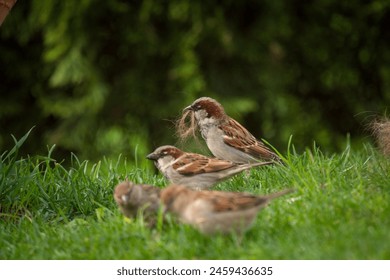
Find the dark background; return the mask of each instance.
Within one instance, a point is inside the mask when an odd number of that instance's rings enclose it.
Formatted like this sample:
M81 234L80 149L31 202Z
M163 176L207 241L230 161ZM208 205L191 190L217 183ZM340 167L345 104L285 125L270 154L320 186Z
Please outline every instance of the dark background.
M78 0L56 1L32 0L17 2L0 29L0 151L9 150L13 145L11 134L20 139L31 127L36 126L22 149L23 154L39 154L47 152L47 146L57 145L53 156L58 159L68 159L71 151L83 159L98 160L104 157L112 158L122 154L131 160L141 158L157 146L165 144L177 144L172 122L180 115L182 109L199 96L211 96L221 102L229 114L243 124L258 138L264 138L284 154L290 135L297 152L316 143L326 154L344 150L349 134L353 145L358 147L372 139L365 127L375 116L385 114L390 100L390 1L341 1L337 0L295 1L262 0L258 1L118 1Z

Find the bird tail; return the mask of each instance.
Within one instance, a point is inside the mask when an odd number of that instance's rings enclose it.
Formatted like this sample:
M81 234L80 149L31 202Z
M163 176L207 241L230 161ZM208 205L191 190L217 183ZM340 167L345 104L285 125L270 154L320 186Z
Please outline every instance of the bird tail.
M275 161L265 161L263 162L249 163L248 166L253 167L262 166L275 164Z
M295 190L291 188L289 189L287 189L277 192L267 195L267 199L270 200L274 199L279 197L290 193L295 192Z

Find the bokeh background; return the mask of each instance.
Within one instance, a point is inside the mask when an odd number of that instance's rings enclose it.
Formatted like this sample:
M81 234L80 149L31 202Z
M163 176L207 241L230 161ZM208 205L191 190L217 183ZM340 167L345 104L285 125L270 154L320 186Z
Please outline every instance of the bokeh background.
M158 145L177 144L173 123L183 108L200 96L210 96L220 101L230 115L246 126L256 137L265 139L284 154L290 135L296 150L301 151L315 143L325 152L332 153L344 149L349 134L352 145L359 146L372 140L365 128L370 119L385 114L390 100L390 1L288 0L228 1L146 0L142 1L108 0L31 0L17 2L0 28L0 151L9 150L13 145L12 133L17 139L36 126L21 150L25 155L47 153L47 147L56 144L53 156L60 160L68 158L71 152L83 159L98 160L104 157L117 157L120 153L131 161L144 156Z

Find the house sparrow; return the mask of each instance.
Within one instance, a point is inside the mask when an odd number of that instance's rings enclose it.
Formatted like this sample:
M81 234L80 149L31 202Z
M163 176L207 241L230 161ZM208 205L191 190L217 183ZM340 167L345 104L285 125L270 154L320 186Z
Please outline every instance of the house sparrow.
M121 211L125 216L129 218L136 218L138 213L142 212L146 219L154 218L157 214L160 206L160 188L151 185L141 184L135 184L128 181L119 183L114 190L114 198L117 204Z
M252 163L261 160L272 160L281 163L281 159L262 142L254 137L247 129L226 114L222 105L212 98L207 97L203 97L196 100L189 106L184 108L182 119L187 117L189 110L194 114L197 126L198 126L202 136L205 140L209 149L215 157L238 163ZM188 134L180 127L184 125L184 121L180 120L178 127L179 133L185 138ZM191 126L188 130L195 130ZM192 124L195 122L192 119Z
M217 232L226 233L235 232L233 233L241 234L251 226L259 210L263 208L273 199L286 194L293 192L292 188L264 196L258 196L250 194L232 192L212 191L207 191L197 192L180 185L171 185L161 191L160 199L165 213L172 213L178 217L181 222L191 225L204 234L213 234Z
M147 156L147 159L153 160L156 166L171 183L184 185L191 188L198 189L204 189L212 187L215 184L243 171L257 166L273 164L273 162L258 162L254 163L238 164L227 160L223 160L215 158L210 158L200 154L183 152L183 151L173 146L166 145L158 148L153 152Z

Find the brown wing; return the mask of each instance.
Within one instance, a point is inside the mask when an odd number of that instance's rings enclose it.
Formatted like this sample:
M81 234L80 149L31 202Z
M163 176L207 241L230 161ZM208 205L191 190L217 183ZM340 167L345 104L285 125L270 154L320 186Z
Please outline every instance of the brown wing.
M151 185L145 185L147 184L143 185L142 186L142 187L145 192L148 196L155 195L159 196L160 194L161 189L155 186Z
M216 212L222 212L231 211L244 210L259 206L268 202L268 197L261 197L249 194L242 193L226 192L210 191L208 192L202 192L198 194L201 198L209 201L213 206L213 210Z
M209 173L216 172L230 168L236 166L236 164L229 161L224 160L220 160L216 158L209 158L199 154L195 154L189 153L179 158L177 162L173 164L173 168L175 168L180 175L188 176L200 174L205 173Z
M247 130L235 120L229 117L229 120L224 124L219 127L225 132L225 136L223 138L224 142L228 145L239 150L248 154L258 159L278 159L279 157L268 148L264 143L257 139Z

